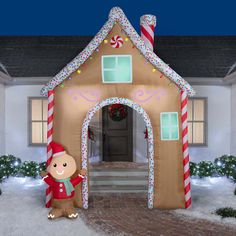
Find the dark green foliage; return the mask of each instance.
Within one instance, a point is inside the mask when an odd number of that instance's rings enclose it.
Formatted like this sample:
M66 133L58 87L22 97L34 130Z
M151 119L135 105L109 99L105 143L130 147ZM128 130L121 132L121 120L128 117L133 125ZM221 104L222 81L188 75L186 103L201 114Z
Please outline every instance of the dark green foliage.
M4 178L8 178L10 176L27 176L36 178L40 173L42 171L46 171L46 162L39 163L32 161L26 161L22 163L20 159L11 155L4 155L0 157L0 183Z
M206 177L211 176L215 174L216 174L216 170L215 166L212 162L208 161L202 161L197 164L197 163L190 162L190 172L192 176Z
M0 182L4 177L15 176L18 174L21 163L21 160L19 158L15 157L12 155L4 155L0 157Z
M225 207L227 208L220 208L216 210L216 214L221 216L223 218L229 217L233 217L236 218L236 209L234 209L230 207Z
M193 176L197 176L197 164L193 162L190 162L190 175Z
M40 163L39 164L39 171L42 172L42 171L46 171L46 162L42 162Z
M190 172L192 176L206 177L209 176L228 176L226 177L233 179L236 183L236 157L231 155L230 156L226 155L222 155L224 156L215 159L214 163L213 163L209 161L202 161L198 163L196 163L190 162Z
M217 171L220 175L229 177L235 180L236 182L236 157L231 155L224 155L220 157L215 159L215 161L214 161Z
M197 168L197 175L200 177L208 177L213 175L216 171L215 166L212 162L208 161L202 161L198 163Z
M236 194L236 189L235 187L234 194L235 196Z
M36 178L39 174L40 173L40 169L39 164L33 161L25 161L21 166L20 170L20 174L22 174L24 176L32 177Z

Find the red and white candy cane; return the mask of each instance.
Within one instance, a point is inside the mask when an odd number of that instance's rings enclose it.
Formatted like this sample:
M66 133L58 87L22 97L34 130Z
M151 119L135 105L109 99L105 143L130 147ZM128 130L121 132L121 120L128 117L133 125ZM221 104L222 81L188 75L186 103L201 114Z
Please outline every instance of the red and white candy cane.
M54 92L53 90L49 90L48 93L48 109L47 126L47 166L49 165L52 159L52 150L51 145L50 145L52 141L53 125L53 119L54 101ZM48 209L51 205L52 197L52 191L50 187L47 187L46 192L46 206Z
M110 43L113 48L119 48L123 46L123 40L121 36L117 35L115 37L114 35L111 39Z
M143 15L140 19L141 33L141 37L142 39L149 48L153 51L154 39L154 31L156 24L156 17L152 15Z
M183 150L183 156L184 176L184 181L185 201L185 208L189 208L191 204L191 200L190 181L190 175L189 158L188 139L188 131L187 112L187 107L188 99L186 91L181 91L181 114L182 126L182 130Z

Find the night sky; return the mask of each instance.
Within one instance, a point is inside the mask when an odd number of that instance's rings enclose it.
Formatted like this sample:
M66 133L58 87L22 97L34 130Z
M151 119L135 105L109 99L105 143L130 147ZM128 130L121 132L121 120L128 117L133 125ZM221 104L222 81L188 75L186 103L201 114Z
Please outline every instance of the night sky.
M222 1L216 0L150 0L138 0L140 1L121 0L117 1L113 0L98 0L94 1L84 0L69 0L65 1L45 0L1 0L1 7L0 18L1 26L0 35L68 35L91 36L96 34L103 25L107 19L110 9L115 6L121 7L134 27L139 31L139 19L141 15L150 13L157 16L157 27L155 33L157 35L232 35L236 35L236 0L226 0Z

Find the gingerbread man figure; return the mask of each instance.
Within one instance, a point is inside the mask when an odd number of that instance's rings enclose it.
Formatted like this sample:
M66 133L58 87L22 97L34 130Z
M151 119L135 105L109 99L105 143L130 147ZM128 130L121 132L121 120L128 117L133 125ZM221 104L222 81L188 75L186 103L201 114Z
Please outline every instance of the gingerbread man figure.
M79 184L83 181L84 177L86 174L86 170L82 169L78 175L74 178L70 177L75 174L76 170L76 163L73 157L67 154L65 150L61 144L52 141L51 144L53 154L52 159L50 163L47 168L48 173L44 172L40 173L43 179L50 187L52 191L52 209L48 215L48 219L55 219L63 216L68 218L73 219L78 217L78 213L77 213L73 203L74 191L75 186Z

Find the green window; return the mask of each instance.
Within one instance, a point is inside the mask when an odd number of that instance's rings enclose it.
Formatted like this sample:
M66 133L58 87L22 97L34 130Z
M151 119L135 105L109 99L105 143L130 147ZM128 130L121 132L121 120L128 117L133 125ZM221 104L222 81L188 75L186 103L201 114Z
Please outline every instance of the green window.
M132 56L130 55L108 55L106 56L102 56L102 75L103 83L132 83Z
M178 118L178 113L176 112L164 112L162 113L161 114L161 140L177 140L179 139L179 135Z

